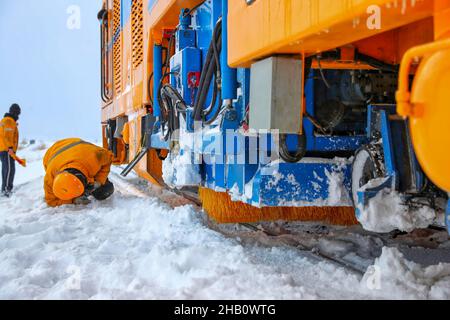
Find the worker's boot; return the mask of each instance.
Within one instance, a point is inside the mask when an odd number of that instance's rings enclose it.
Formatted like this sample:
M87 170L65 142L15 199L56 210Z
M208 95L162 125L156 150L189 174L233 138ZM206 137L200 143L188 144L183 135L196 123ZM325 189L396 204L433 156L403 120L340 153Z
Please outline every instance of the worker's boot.
M2 194L3 197L10 198L12 193L10 192L12 191L3 191Z

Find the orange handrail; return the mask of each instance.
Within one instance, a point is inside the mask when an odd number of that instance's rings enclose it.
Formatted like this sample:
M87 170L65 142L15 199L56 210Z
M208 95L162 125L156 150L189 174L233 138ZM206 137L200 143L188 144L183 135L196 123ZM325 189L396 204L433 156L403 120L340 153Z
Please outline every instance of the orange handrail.
M411 93L409 89L409 77L411 69L411 65L414 61L424 57L425 55L434 53L443 50L450 49L450 39L447 39L411 48L405 54L402 60L400 68L399 77L398 90L396 94L397 106L397 113L401 116L405 117L414 116L420 116L421 112L420 108L414 108L411 102Z

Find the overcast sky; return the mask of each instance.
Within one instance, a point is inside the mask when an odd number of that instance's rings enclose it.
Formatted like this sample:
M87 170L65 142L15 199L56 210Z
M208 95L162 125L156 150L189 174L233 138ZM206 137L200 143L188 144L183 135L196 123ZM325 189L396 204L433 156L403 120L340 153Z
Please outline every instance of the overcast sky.
M100 120L99 69L99 23L96 16L101 6L101 0L0 0L0 117L8 110L11 103L16 102L22 106L22 112L19 129L21 137L43 139L57 139L69 137L79 137L92 140L98 139L101 134ZM80 9L81 24L79 30L73 19L77 13L69 10L74 5Z

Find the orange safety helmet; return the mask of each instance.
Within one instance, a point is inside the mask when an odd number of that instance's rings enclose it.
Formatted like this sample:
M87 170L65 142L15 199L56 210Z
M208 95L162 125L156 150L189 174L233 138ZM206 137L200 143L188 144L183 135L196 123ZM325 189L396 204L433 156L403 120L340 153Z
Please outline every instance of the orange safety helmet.
M79 174L74 173L70 170L66 170L59 173L55 178L53 184L53 192L56 197L64 201L68 201L79 197L83 195L85 191L85 183L82 181L84 177L79 177Z

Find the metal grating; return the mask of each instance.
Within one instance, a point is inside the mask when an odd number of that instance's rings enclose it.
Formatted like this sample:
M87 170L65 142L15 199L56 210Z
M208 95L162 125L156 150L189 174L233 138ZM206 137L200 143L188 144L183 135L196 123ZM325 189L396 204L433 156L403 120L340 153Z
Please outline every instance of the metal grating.
M122 89L122 48L121 25L121 0L114 0L113 7L113 23L114 37L113 54L114 76L114 80L115 94L118 95L121 93Z
M132 3L132 60L133 68L135 69L143 62L144 54L144 38L143 31L144 27L143 6L143 0L133 0Z

